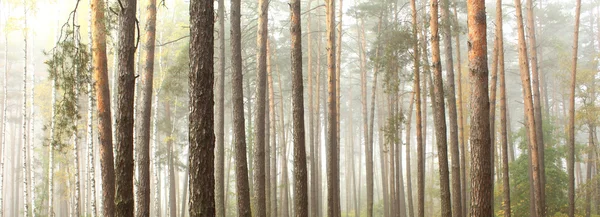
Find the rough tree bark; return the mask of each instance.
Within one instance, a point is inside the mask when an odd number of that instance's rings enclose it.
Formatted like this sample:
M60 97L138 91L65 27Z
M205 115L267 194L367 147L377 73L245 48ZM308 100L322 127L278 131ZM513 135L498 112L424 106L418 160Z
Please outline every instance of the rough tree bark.
M137 208L136 217L144 217L150 215L150 159L150 126L152 106L153 85L154 63L156 23L156 0L148 0L148 4L146 7L146 19L144 43L144 65L143 74L141 80L142 91L140 112L136 113L139 117L137 137L137 151L136 160L138 173L136 198Z
M135 85L134 64L135 57L134 56L137 46L135 39L136 20L136 0L124 0L122 8L119 14L119 40L118 53L119 57L118 66L117 110L115 118L116 120L115 138L117 151L115 166L115 173L116 177L115 182L116 189L115 200L115 215L118 217L130 217L134 215L134 202L133 183L134 171L133 148L133 126L134 122L133 111L134 93Z
M231 11L231 36L232 58L232 90L234 137L236 176L236 183L238 195L237 198L238 216L251 216L247 161L246 156L246 140L244 119L243 84L242 66L241 45L241 35L240 20L241 16L240 12L241 2L240 0L232 0L230 9Z
M529 73L529 64L527 56L527 47L525 43L521 4L521 0L515 0L515 4L516 10L518 31L519 47L519 61L521 78L523 85L523 93L525 105L525 111L527 122L527 127L529 143L529 149L531 152L530 159L532 171L533 188L534 196L534 200L532 203L532 207L535 203L535 212L538 217L544 217L543 206L541 203L541 188L542 188L540 179L538 155L538 146L535 125L533 100L532 98L531 81Z
M574 149L575 143L574 125L575 107L575 91L576 81L578 45L579 27L580 20L581 0L577 0L575 23L573 46L572 66L571 71L570 97L569 102L569 117L567 129L568 131L567 143L568 149L567 160L568 182L568 204L569 202L568 213L569 217L574 217L575 209L575 196L574 173L574 165L575 153Z
M462 196L460 162L458 126L455 84L454 77L454 70L452 48L452 32L451 25L452 21L450 9L450 0L442 0L442 7L441 16L442 22L442 34L444 45L444 51L446 67L446 79L448 88L446 93L448 106L450 144L452 177L451 183L452 187L452 216L462 216Z
M327 216L333 217L337 217L341 216L340 206L339 183L339 167L338 156L337 121L337 112L336 75L336 60L335 29L335 0L326 0L326 19L327 45L328 85L328 95L327 99L328 103L327 144L327 211Z
M447 152L446 129L445 107L444 98L444 91L442 77L442 71L440 55L440 50L438 28L438 4L437 0L431 0L431 18L430 22L431 34L432 56L432 60L434 83L432 84L434 88L434 116L437 116L435 123L436 141L438 148L439 169L440 179L441 207L442 213L441 215L445 217L452 216L450 187L449 180L448 161Z
M257 47L258 51L257 55L256 98L255 104L254 139L254 171L253 175L254 187L254 213L258 216L266 216L267 211L266 204L266 198L265 177L266 173L265 160L265 116L266 94L266 69L267 55L266 57L268 30L268 0L258 0L258 19L257 42Z
M531 70L531 76L534 117L535 121L536 140L539 157L538 160L541 191L540 196L540 203L542 206L542 211L545 212L545 163L544 153L545 148L543 134L543 122L541 105L542 103L540 95L540 77L543 75L540 75L538 61L538 55L536 37L535 23L533 1L531 0L527 0L527 11L526 15L527 23L527 34L529 41L529 54Z
M487 50L486 31L485 2L482 0L468 0L467 3L469 51L469 76L471 84L471 119L470 138L472 146L471 155L472 163L477 166L471 167L471 184L472 188L471 199L471 216L493 216L493 204L490 198L494 191L488 186L491 186L492 178L491 170L492 164L490 157L491 148L490 143L490 132L488 84Z
M98 135L100 143L101 178L103 196L103 216L110 217L114 216L114 212L115 206L114 202L115 186L113 149L112 136L112 128L110 94L108 79L108 75L106 51L106 43L105 8L104 1L100 0L93 0L92 3L92 26L93 38L92 42L93 52L93 64L98 116Z
M411 0L412 33L414 38L413 47L414 82L413 86L415 93L415 112L416 126L417 158L417 216L422 217L424 216L424 170L425 166L424 161L424 149L422 129L421 89L420 78L420 55L417 13L416 0ZM413 217L412 204L411 206L412 200L409 198L409 216ZM409 152L409 148L407 145L407 156ZM409 188L410 190L410 180L409 178ZM408 155L407 157L407 163L408 161ZM408 168L407 171L411 171ZM411 195L409 190L409 196Z
M303 93L302 60L301 27L301 11L300 0L291 0L291 33L292 89L293 135L294 151L294 215L299 217L304 216L308 216L308 192L307 173L306 156L305 139L304 116Z
M502 151L501 155L502 159L503 197L503 202L502 204L505 217L511 217L510 196L509 172L508 149L508 142L507 125L509 124L507 121L507 103L505 73L504 51L503 40L503 23L502 0L496 0L496 31L498 54L498 68L500 95L500 117L501 139L501 143Z

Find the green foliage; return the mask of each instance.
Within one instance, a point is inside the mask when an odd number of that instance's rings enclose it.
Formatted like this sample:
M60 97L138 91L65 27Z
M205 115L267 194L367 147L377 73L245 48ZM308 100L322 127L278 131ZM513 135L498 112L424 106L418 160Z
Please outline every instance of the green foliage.
M86 84L91 80L89 71L90 57L87 46L81 43L78 26L72 25L68 22L62 27L61 36L57 44L50 52L44 52L50 58L44 63L48 66L49 78L55 82L57 94L61 94L60 98L58 97L54 107L55 111L54 118L54 138L50 138L51 144L55 146L58 151L67 145L73 134L76 130L76 123L81 117L78 111L78 96L88 93Z
M562 150L562 146L556 145L558 139L554 133L556 128L551 120L545 120L543 128L545 143L545 148L546 196L547 213L551 216L561 213L566 213L567 205L566 188L567 190L567 175L562 164L562 159L564 159L566 151ZM529 196L530 192L529 177L529 157L527 149L527 141L525 128L521 127L516 135L522 154L514 161L509 164L510 171L511 195L511 208L514 216L529 216L530 199ZM497 211L501 208L497 206Z

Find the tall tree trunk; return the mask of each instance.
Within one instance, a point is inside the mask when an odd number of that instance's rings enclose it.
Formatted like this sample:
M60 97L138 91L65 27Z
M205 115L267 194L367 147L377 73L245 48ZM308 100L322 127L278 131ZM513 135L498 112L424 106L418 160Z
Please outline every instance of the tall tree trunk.
M578 43L580 16L581 4L581 0L577 0L576 13L574 34L572 63L571 74L570 94L569 105L569 117L567 129L568 130L567 137L567 143L568 149L567 160L568 182L568 200L569 205L568 212L569 217L574 217L575 209L575 189L574 180L575 140L574 128L575 120L574 122L575 112L575 94L576 80L578 53Z
M411 0L412 33L415 41L413 43L413 55L414 81L413 86L415 93L415 102L416 106L415 114L416 126L417 158L417 216L424 217L424 189L425 165L424 152L425 152L423 140L422 125L421 92L420 73L420 56L419 39L416 0ZM411 183L410 176L409 158L410 154L409 150L409 146L407 143L407 169L408 173L409 205L409 216L413 217L414 215L412 203Z
M373 202L374 169L374 155L374 130L375 108L377 88L377 77L379 69L379 65L375 63L374 69L372 93L371 94L371 114L370 121L368 129L369 129L368 142L367 146L364 148L367 150L365 160L366 158L367 194L367 217L372 217L373 213ZM382 19L380 15L378 23L377 32L379 36L381 29ZM379 56L379 49L381 48L377 45L375 52L375 57L378 58ZM367 37L364 33L364 27L363 30L363 37ZM384 203L385 206L385 200Z
M323 86L321 86L321 82L322 78L321 73L321 52L317 52L316 83L316 127L315 132L317 132L316 141L316 167L317 193L316 191L317 199L314 204L317 204L316 211L310 215L314 217L318 216L322 216L323 212L323 200L318 199L323 197L322 185L323 186L322 180L321 151L321 126L326 130L326 126L321 125L320 111L321 107L321 87L323 87L323 91L325 90L327 82L322 82ZM317 22L317 50L321 51L322 40L321 31L321 22ZM323 110L324 119L327 119L326 109ZM326 101L326 97L322 97L323 99L323 104L325 107Z
M118 53L119 57L118 66L118 92L115 135L117 151L115 170L116 177L115 212L116 217L126 217L133 216L134 207L133 180L134 172L133 149L133 124L134 120L133 113L134 89L135 80L134 69L134 56L136 48L135 39L136 11L136 0L122 1L123 7L119 14L119 40Z
M425 28L423 28L421 32L421 41L423 54L421 55L423 59L423 76L425 76L422 80L422 103L422 111L422 129L421 127L422 135L422 147L417 149L422 150L422 152L418 154L418 158L422 159L422 170L419 165L419 167L422 172L422 178L419 182L418 178L418 185L421 185L423 187L422 192L418 192L418 197L419 202L422 202L422 206L419 204L418 209L423 211L418 211L418 216L423 217L425 214L424 203L425 205L425 176L426 168L425 166L426 162L427 124L427 104L428 79L430 82L431 78L430 67L428 59L428 54L427 41L425 33ZM431 93L433 91L428 91ZM417 161L421 162L420 160Z
M24 5L24 60L23 83L23 91L22 104L23 102L22 111L22 147L22 165L23 193L23 200L24 212L25 216L29 216L29 212L28 179L28 162L27 155L28 145L27 121L28 123L27 114L27 76L28 54L28 43L27 10L27 0L23 1Z
M542 206L542 211L545 212L545 171L544 154L545 146L544 144L542 124L543 120L542 118L540 90L539 79L542 75L540 75L537 57L538 53L537 48L535 24L533 1L531 0L527 0L527 30L529 42L529 54L531 70L531 76L534 117L535 122L536 138L537 147L539 156L538 160L541 191L540 196L540 203Z
M458 115L458 124L460 152L460 165L461 183L462 215L468 215L468 198L467 192L466 159L467 154L466 145L466 136L464 128L465 124L465 120L463 116L464 111L463 108L464 100L463 102L462 81L462 68L460 40L460 26L458 21L457 6L456 2L457 1L453 0L454 5L453 7L454 19L455 19L453 31L455 35L457 72L457 91L458 99L457 97Z
M73 142L73 153L74 157L73 161L74 167L75 185L73 201L73 216L80 216L81 211L80 196L81 198L80 180L80 176L79 143L79 130L78 128L79 122L77 118L73 123L74 129L72 136ZM74 112L78 114L79 112L79 108L78 104L79 98L79 84L75 84L73 87L74 91L75 101L75 108ZM78 70L75 74L76 78L79 72Z
M153 165L154 187L155 185L154 200L154 211L156 216L159 217L161 216L161 201L160 172L161 168L159 163L158 136L158 129L157 131L159 97L164 81L163 65L162 60L162 45L159 49L158 60L159 70L159 74L161 74L160 84L154 94L154 112L153 114L152 133ZM159 37L159 41L162 41L163 37L163 31L160 31ZM161 25L164 23L161 19Z
M291 48L292 74L292 91L293 129L294 151L294 216L308 216L308 191L307 172L306 157L305 138L303 94L302 57L301 30L301 23L300 0L291 0Z
M407 114L408 118L406 122L406 164L407 183L406 190L407 188L408 213L408 217L414 217L413 204L412 188L411 167L411 148L410 150L411 142L410 144L411 138L411 126L413 106L416 99L421 96L415 92L411 98L409 109ZM417 72L418 74L418 69Z
M137 207L136 217L144 217L150 215L150 132L150 126L152 105L153 85L154 63L155 40L156 30L156 0L149 0L146 9L146 19L144 43L144 67L141 82L142 88L141 105L140 112L136 112L139 116L138 129L136 143L137 153L136 160L138 173L137 184Z
M226 217L226 208L225 199L226 195L224 178L225 174L225 130L225 107L224 103L225 99L225 64L226 60L225 53L225 8L225 4L224 0L218 0L218 17L219 31L218 40L219 45L218 52L219 57L217 85L217 96L216 100L217 106L216 116L217 120L216 125L216 142L215 185L216 189L215 193L216 215L218 217Z
M271 154L270 158L271 162L270 175L271 180L270 182L271 186L270 195L270 216L277 216L277 186L278 188L277 181L277 135L277 124L275 106L274 107L275 101L273 81L271 56L270 41L271 40L267 39L267 67L268 85L269 103L269 119L271 130L270 136L271 146Z
M266 216L267 211L266 204L266 198L265 177L266 173L265 160L265 116L266 94L266 81L267 65L266 67L267 57L266 52L267 48L268 18L268 0L258 0L259 8L257 39L257 47L258 51L257 58L257 74L255 111L254 132L254 171L254 189L255 215L260 216Z
M446 129L444 94L442 75L442 71L440 55L439 37L438 30L438 2L435 0L431 0L431 14L430 26L432 34L431 40L432 50L432 60L434 81L433 85L435 94L434 101L434 115L437 117L435 122L436 142L438 147L438 151L440 182L441 204L442 216L447 217L452 216L450 187L449 180L448 161L447 152Z
M266 211L266 216L274 216L270 211L272 199L271 201L271 194L272 188L271 181L273 180L271 177L271 153L275 151L271 149L271 128L270 113L269 102L270 98L268 91L268 76L270 68L267 64L270 64L268 50L269 50L268 45L269 47L268 36L266 45L267 49L266 59L267 58L266 64L267 69L265 75L265 79L267 80L265 84L266 99L265 100L265 135L264 133L265 141L265 195L266 195L265 199L266 203L265 207Z
M174 152L174 145L176 138L174 134L175 132L176 118L170 116L172 115L176 115L177 106L175 106L175 110L173 113L171 113L170 104L165 101L165 119L170 126L171 130L168 135L168 139L166 143L167 149L167 155L168 177L169 191L168 204L169 216L177 217L176 200L177 196L176 187L176 174L174 163L175 159ZM177 100L175 100L175 105L176 105Z
M495 138L496 130L496 115L497 85L498 63L498 37L500 37L498 31L498 25L496 25L496 30L494 38L491 73L491 77L489 91L490 116L489 114L490 122L490 144L491 148L490 157L490 161L492 162L491 173L492 183L491 188L495 190L495 184L494 179L496 172L495 163L496 155L495 151L496 143L496 136ZM493 205L494 203L494 193L490 197Z
M281 212L280 216L285 217L289 217L289 204L288 200L289 188L288 174L287 163L287 145L285 136L286 134L285 132L284 105L281 76L279 69L277 68L278 75L278 79L280 98L280 102L281 134L280 138L281 150L281 155L282 161L281 159L282 167L281 165L282 174L281 172L282 178L282 189L280 197L281 199Z
M442 22L442 34L444 46L446 69L447 74L446 77L448 90L447 97L449 121L450 148L452 163L451 161L452 175L451 183L452 187L452 216L462 216L462 199L461 195L462 191L461 185L459 147L457 111L454 75L454 69L452 51L452 32L451 25L452 21L450 9L450 0L442 0L442 7L441 16Z
M339 174L338 149L337 128L338 116L337 112L336 75L336 46L334 42L335 40L335 0L326 0L326 13L327 49L328 55L327 59L328 71L328 95L327 99L328 103L328 109L327 140L327 193L327 216L333 217L337 217L341 216L340 206L339 183Z
M243 84L241 46L241 35L240 20L241 16L240 12L241 2L240 0L233 0L230 7L231 13L231 35L232 57L232 84L233 88L232 95L234 123L234 141L236 165L236 183L238 195L237 197L238 215L241 216L251 216L250 200L248 178L248 172L246 154L246 140L244 119Z
M29 187L30 193L29 201L31 205L31 212L33 217L37 216L36 215L35 196L35 180L34 165L33 165L35 157L34 153L35 143L35 106L34 108L35 103L34 99L35 93L35 57L34 52L30 52L32 65L31 74L30 94L29 97L30 102L29 123L30 132L29 133L29 148L28 152L30 157L29 158L29 165L30 183ZM32 51L35 47L35 41L32 41Z
M89 212L92 217L96 217L97 213L96 196L96 188L95 155L93 130L94 114L94 100L95 100L93 95L95 91L93 81L89 80L87 84L88 109L87 116L87 128L86 130L87 134L86 138L87 148L87 181L87 187L89 190L88 194L90 208ZM93 11L91 9L92 3L90 0L89 20L88 24L89 26L88 33L89 41L92 42L92 15ZM93 73L93 56L90 56L92 59L89 66L89 71ZM90 55L92 55L94 49L91 45L89 48Z
M367 163L372 160L372 155L370 154L369 141L368 115L367 100L367 89L366 60L366 56L365 52L366 48L365 36L363 35L364 31L364 26L362 18L360 21L357 21L357 31L358 37L360 41L359 51L360 65L361 87L361 98L363 130L363 142L365 150L365 156ZM373 193L372 182L372 168L367 167L367 191L368 215L371 216L372 214ZM361 168L359 163L359 169ZM361 178L359 175L359 179Z
M525 43L525 39L523 26L521 4L521 0L515 0L515 4L517 17L517 22L519 38L519 58L521 78L523 85L523 93L525 104L529 144L529 148L531 151L530 159L532 170L532 175L534 196L535 212L538 217L544 217L543 206L541 203L541 185L539 169L538 152L538 147L535 124L534 113L534 109L532 97L531 84L529 73L529 65L527 55L527 47Z
M591 213L591 198L593 189L592 188L593 186L591 181L592 179L592 175L593 171L592 169L593 159L592 154L593 156L593 149L594 145L593 138L593 134L594 128L592 124L588 124L589 131L588 138L587 158L586 165L587 163L586 178L586 182L584 182L590 186L586 188L585 187L584 199L585 215L586 217L590 217Z
M508 150L508 140L507 125L509 124L507 121L507 98L506 93L505 70L504 54L503 35L503 21L502 0L496 0L496 30L497 50L499 83L500 93L500 120L502 153L501 154L502 162L503 200L502 207L504 211L504 217L511 217L510 196L510 192Z
M397 188L396 186L397 191L399 207L399 213L400 217L406 217L407 212L406 205L406 200L404 188L404 183L402 159L402 150L401 146L403 145L402 138L402 122L398 122L396 127L396 131L397 135L395 139L397 141L395 146L396 162L396 166ZM399 111L398 116L403 117L404 113L402 105L398 104L402 104L403 98L397 95L397 98L401 98L396 102L396 106L400 108L396 110Z
M471 97L471 118L472 122L470 131L472 148L471 155L474 165L481 165L471 167L471 172L472 176L471 180L472 192L471 198L472 204L478 204L471 206L471 215L476 216L492 216L493 212L493 202L491 201L493 190L489 187L492 183L492 176L491 172L492 164L490 157L491 148L490 143L490 121L489 117L488 80L486 28L485 7L484 1L480 0L468 0L467 4L468 8L468 23L470 48L469 49L469 75L472 86Z

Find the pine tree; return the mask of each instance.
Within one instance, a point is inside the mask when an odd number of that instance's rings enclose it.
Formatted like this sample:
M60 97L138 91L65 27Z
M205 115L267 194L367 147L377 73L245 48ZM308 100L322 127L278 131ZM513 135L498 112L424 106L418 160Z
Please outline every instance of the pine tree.
M569 202L568 213L569 217L574 217L575 211L575 185L574 180L575 140L574 128L575 104L575 94L576 80L578 53L579 28L580 18L581 4L581 0L577 0L574 35L573 42L573 53L572 60L571 77L570 92L569 107L568 112L569 112L567 140L568 152L567 157L568 185L568 204Z
M138 173L137 182L137 190L136 194L137 198L137 209L136 216L141 217L150 216L150 139L150 128L152 108L153 82L155 49L156 27L156 0L148 0L146 8L146 16L145 35L143 44L144 52L144 63L141 80L141 98L139 111L137 114L139 120L137 126L136 140L137 150L136 160Z
M241 45L241 35L240 18L241 0L232 0L230 9L231 11L231 36L232 58L232 92L234 136L235 157L236 171L237 200L238 216L251 216L249 187L248 180L248 172L246 156L246 142L244 116L243 88Z
M492 197L493 191L490 187L492 184L492 177L491 170L493 166L490 157L491 148L490 143L490 121L489 117L490 113L489 107L488 82L486 18L481 15L485 14L485 2L482 0L467 0L467 11L470 48L469 51L469 79L471 84L471 126L470 131L471 153L471 158L474 165L479 165L471 167L471 202L472 204L470 212L471 216L493 216L493 206Z
M434 105L434 116L437 118L434 121L436 136L436 141L438 149L438 153L440 177L441 199L442 216L446 217L448 216L452 216L449 179L446 135L446 121L445 114L444 93L442 77L442 69L441 65L440 52L438 28L438 2L435 0L431 0L431 16L430 25L431 31L432 59L434 82L432 85L434 89L435 95L433 103Z

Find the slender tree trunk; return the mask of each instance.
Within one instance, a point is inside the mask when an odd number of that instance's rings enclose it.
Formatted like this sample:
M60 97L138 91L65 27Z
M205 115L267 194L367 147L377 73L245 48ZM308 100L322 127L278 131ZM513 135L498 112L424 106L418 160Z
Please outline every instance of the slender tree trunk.
M592 155L594 145L593 138L593 129L594 129L592 124L588 124L589 131L588 138L587 158L586 165L587 163L586 178L586 182L584 182L590 186L583 191L585 191L584 202L585 211L585 215L586 217L590 217L591 213L591 198L593 189L592 188L593 186L591 181L592 179L592 175L593 171L592 168L593 160Z
M400 217L406 217L407 212L406 205L406 200L404 188L404 181L402 159L402 150L401 146L403 145L402 138L402 122L398 122L396 128L397 135L396 138L396 145L395 149L396 157L396 165L397 185L399 209L399 213ZM399 107L399 111L398 116L403 117L404 113L402 105L397 104L402 104L403 97L397 96L401 100L398 100L396 105Z
M446 130L444 95L440 54L438 27L438 2L435 0L431 0L431 17L430 24L432 35L431 41L432 47L432 59L434 71L434 81L433 85L435 94L434 101L434 114L437 118L437 121L435 121L436 141L438 148L438 153L440 177L440 184L441 202L442 216L447 217L452 215L448 165L447 151Z
M289 204L288 200L289 188L288 174L287 163L287 145L285 136L286 134L285 132L284 105L281 76L279 69L277 68L278 75L278 79L280 98L280 104L281 132L280 140L281 148L281 155L282 161L281 159L282 167L281 165L282 174L281 172L282 178L282 189L280 197L281 201L281 213L279 216L285 217L289 217Z
M375 110L377 87L377 77L379 69L379 65L375 63L374 70L374 74L372 91L371 96L371 114L370 121L369 125L368 146L364 148L367 150L365 160L366 158L367 192L367 217L373 217L373 199L374 171L374 159L374 128ZM377 31L378 35L380 34L382 21L381 15L379 18ZM379 51L380 47L377 45L375 52L375 57L378 58L379 56ZM363 37L366 37L364 33L364 27L363 30ZM384 210L386 204L384 199ZM384 188L384 192L386 191Z
M35 180L34 165L33 165L35 157L34 153L35 143L35 111L35 106L34 108L35 103L34 99L35 93L35 58L34 52L30 52L32 65L31 76L30 93L29 97L30 102L29 123L30 132L29 133L29 151L28 149L29 155L29 165L30 183L29 187L30 193L29 203L31 204L31 212L33 217L37 216L36 215L35 196ZM35 47L35 41L32 41L32 51Z
M541 203L541 185L539 169L538 152L538 147L535 125L533 100L532 99L531 83L529 73L529 65L527 56L522 17L521 0L515 0L515 5L516 9L519 39L519 60L520 64L521 78L523 85L523 93L525 105L528 133L529 143L529 148L531 151L530 160L532 167L532 174L534 197L535 198L532 204L535 204L535 212L538 217L544 217L543 206Z
M415 41L413 43L413 55L414 81L413 86L415 93L415 102L416 106L415 114L416 126L417 158L417 216L424 217L424 179L425 165L424 152L425 152L423 140L422 127L421 91L420 74L420 56L419 39L416 0L411 0L412 33ZM410 148L407 143L407 168L408 174L409 204L409 216L413 217L414 215L412 203L411 182L410 177L410 163L409 159L410 153Z
M489 82L489 92L490 116L489 114L490 122L490 151L490 160L492 165L491 170L491 176L492 182L491 188L495 189L494 177L496 173L495 162L496 155L495 151L496 137L495 138L496 130L495 128L496 124L496 103L497 95L496 97L497 82L498 60L498 39L497 24L494 38L493 47L492 59L491 74L491 78ZM494 193L489 197L494 205ZM494 209L494 207L491 208Z
M317 204L316 211L311 216L315 217L322 216L323 210L323 205L322 200L318 199L323 197L323 193L322 188L323 184L321 180L322 176L321 155L321 127L326 128L326 127L321 125L320 111L321 107L321 78L322 80L321 71L321 52L317 52L316 83L316 126L315 132L317 132L316 141L316 167L317 193L316 191L317 199L314 204ZM322 38L321 35L321 22L317 22L317 50L321 51ZM325 107L326 97L322 97L323 99L323 104ZM325 108L323 114L326 120L327 118ZM323 82L323 91L325 90L325 86L327 82Z
M23 189L23 194L24 215L29 217L29 207L28 184L28 162L27 155L28 145L27 121L28 123L27 114L27 76L28 54L28 42L27 38L28 34L27 19L27 8L28 7L24 6L24 60L23 83L23 94L22 100L23 104L22 109L22 145L22 169ZM28 5L27 0L23 0L24 5Z
M541 205L542 211L545 212L545 171L544 154L545 146L544 144L542 124L543 120L542 118L540 90L539 79L542 75L540 75L538 63L538 55L536 37L535 23L533 1L531 0L527 0L527 31L529 42L529 54L531 70L531 76L534 117L535 121L536 139L537 147L539 156L538 160L541 191L539 200Z
M153 115L152 132L152 143L153 157L152 161L153 165L154 187L155 185L154 200L154 211L156 216L159 217L161 216L161 202L160 172L161 168L159 162L158 139L157 129L158 115L159 95L161 91L164 80L163 66L162 61L162 45L159 49L158 60L159 64L159 72L161 75L160 84L154 94L154 111ZM159 40L162 41L163 37L163 32L161 31L159 36ZM161 25L163 23L161 20Z
M441 14L442 18L442 34L444 46L446 69L447 74L446 75L448 91L447 96L448 110L450 130L449 134L450 136L450 144L452 176L451 184L452 186L452 212L453 216L462 216L462 199L461 195L462 191L461 185L459 147L457 111L454 75L454 69L452 51L452 32L451 25L452 21L450 9L450 0L442 0L442 9Z
M74 157L73 161L74 167L75 185L73 203L73 216L80 216L81 211L80 196L81 198L80 179L81 175L80 175L79 142L78 137L79 139L79 130L78 128L79 122L77 118L73 123L74 129L72 136L73 142L73 153ZM79 112L79 108L78 104L79 98L79 84L75 84L73 87L75 95L75 108L74 112L78 114ZM77 71L75 76L78 76L79 71Z
M491 171L492 163L490 158L491 146L487 145L491 143L489 117L488 80L486 26L485 11L485 2L482 0L468 0L467 4L468 10L468 23L470 48L469 49L469 75L472 86L471 97L471 118L472 122L470 132L470 138L472 146L471 156L474 165L480 165L471 167L471 172L472 176L471 180L472 192L471 198L472 204L470 212L472 216L493 216L493 202L491 201L493 190L489 187L492 183L492 175Z
M248 178L248 172L246 156L246 142L244 118L243 85L242 68L241 45L240 11L241 1L239 0L233 0L230 7L231 13L231 35L232 57L232 83L233 89L232 94L234 125L234 136L236 167L236 178L238 197L237 195L238 216L251 216L250 201Z
M90 210L85 209L90 213L91 217L95 217L97 214L96 195L95 156L93 129L94 115L94 100L95 100L93 95L95 91L93 81L89 80L87 84L88 109L87 116L87 128L86 130L87 134L86 138L87 148L87 177L87 188L90 190L85 192L90 193L87 195L89 199ZM92 42L92 14L93 12L91 7L92 3L90 0L89 20L88 21L89 28L88 33L89 41ZM89 57L92 58L89 67L89 71L93 73L93 56ZM90 46L90 55L92 55L94 50L92 46Z
M505 69L504 55L503 34L503 23L502 0L496 0L496 30L498 58L498 67L500 95L500 124L501 132L502 162L503 200L502 207L504 211L504 216L509 217L511 216L509 171L508 150L508 140L507 125L509 124L507 121L507 99L506 92Z
M142 88L141 105L140 112L136 112L139 116L138 129L136 143L137 153L136 160L138 173L137 184L137 208L136 217L144 217L150 215L150 132L150 126L152 105L154 62L156 23L156 0L149 0L146 9L146 21L144 43L144 67L141 84Z
M460 38L461 31L459 30L460 26L458 21L457 6L456 2L457 1L453 0L454 5L453 7L454 19L455 19L453 31L455 35L457 72L457 91L458 99L457 97L458 115L458 123L460 158L460 167L461 183L462 215L468 215L468 203L467 186L466 169L466 165L465 160L467 155L466 152L466 136L464 128L465 124L465 120L463 116L464 111L463 108L462 75Z
M225 197L226 197L224 177L225 171L225 148L224 144L225 136L225 108L224 104L225 86L225 64L226 60L225 53L225 8L225 4L224 0L218 0L218 21L219 27L218 34L219 46L218 50L219 54L219 61L218 68L219 72L217 80L217 97L216 101L217 105L216 118L217 118L216 127L216 161L215 168L216 172L215 177L215 185L216 189L215 194L216 212L216 216L221 217L226 217L226 210Z
M267 59L266 52L267 48L268 16L268 0L259 0L258 3L259 9L257 39L257 47L258 51L257 58L257 74L255 111L254 132L254 171L254 201L255 215L260 216L266 216L267 211L266 204L266 198L265 177L266 173L265 160L265 116L266 94L266 66Z
M270 135L271 137L270 142L271 140L271 154L270 158L271 162L270 175L271 181L270 200L270 216L277 216L278 212L277 211L277 171L277 135L277 124L275 106L275 101L273 81L271 56L270 41L271 40L267 39L267 74L268 78L269 110L269 114L271 131Z
M425 28L423 28L421 38L420 38L422 46L423 53L422 55L424 64L423 65L423 73L424 77L422 83L422 105L426 105L422 107L422 127L421 131L423 132L422 137L422 147L417 149L422 150L422 152L418 154L422 161L422 177L421 181L418 181L418 185L422 185L422 193L420 192L418 193L418 197L423 197L418 199L422 204L422 208L421 205L418 206L420 211L418 211L418 216L421 217L425 216L425 211L424 207L425 203L425 176L426 168L425 166L426 162L427 124L427 104L428 79L430 82L431 78L430 67L428 59L428 54L427 41L425 33ZM417 188L421 191L421 188ZM429 92L432 93L431 89Z
M581 4L581 0L577 0L574 35L573 48L572 64L571 73L570 96L569 103L569 115L567 139L568 152L567 157L568 185L568 200L569 205L568 212L569 217L574 217L575 209L575 189L574 180L575 140L574 128L575 120L574 122L575 110L575 93L578 53L578 43L580 16Z
M411 167L411 148L410 150L411 142L411 128L412 114L414 102L421 96L415 92L411 98L409 109L407 115L408 118L406 122L406 164L407 184L406 188L407 190L408 213L408 217L414 217L413 204L412 186ZM418 73L418 69L416 72Z
M177 217L176 200L177 196L176 187L176 174L174 163L175 159L174 152L174 144L176 139L174 136L176 122L176 118L171 118L171 116L176 114L177 107L175 105L175 110L172 115L170 109L170 104L165 103L165 111L166 115L165 118L167 122L171 124L171 131L168 136L167 144L167 157L168 171L169 195L168 199L169 205L169 216Z
M327 14L326 12L327 24L327 49L328 55L327 59L328 69L328 121L327 128L328 132L327 153L327 210L327 216L333 217L337 217L341 216L340 206L339 183L339 174L338 149L337 128L338 117L337 110L336 71L336 46L334 42L335 40L335 0L327 0L326 3Z

